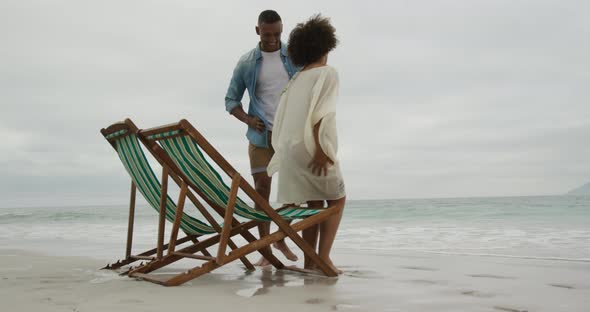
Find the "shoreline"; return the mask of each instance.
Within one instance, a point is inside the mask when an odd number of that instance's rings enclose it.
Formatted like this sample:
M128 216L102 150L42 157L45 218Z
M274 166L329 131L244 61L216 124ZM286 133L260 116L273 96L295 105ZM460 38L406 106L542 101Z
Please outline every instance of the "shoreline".
M237 309L244 311L302 311L569 311L586 311L590 304L590 264L546 260L479 257L406 252L395 255L375 255L356 252L336 252L334 259L345 274L336 279L271 269L259 269L251 273L245 273L240 262L231 263L211 273L177 287L165 287L121 276L111 271L98 269L106 264L103 260L89 257L67 256L52 256L20 249L0 248L0 291L5 306L17 311L29 311L35 309L46 311L159 311L170 308Z

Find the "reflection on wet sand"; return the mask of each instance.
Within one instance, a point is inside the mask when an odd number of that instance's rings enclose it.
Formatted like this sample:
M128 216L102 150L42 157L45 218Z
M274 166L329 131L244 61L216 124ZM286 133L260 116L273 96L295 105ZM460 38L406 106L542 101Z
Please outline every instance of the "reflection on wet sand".
M284 270L273 270L269 267L244 276L240 279L257 284L255 287L250 287L236 291L237 295L244 297L251 297L261 295L268 293L271 288L276 287L298 287L310 285L321 285L330 286L336 284L339 278L332 278L314 274L307 274Z

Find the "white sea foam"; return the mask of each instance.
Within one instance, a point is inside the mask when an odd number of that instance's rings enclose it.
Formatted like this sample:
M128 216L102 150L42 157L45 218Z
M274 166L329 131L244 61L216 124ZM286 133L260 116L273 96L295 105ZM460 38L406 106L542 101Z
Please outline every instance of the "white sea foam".
M424 200L348 201L334 248L382 251L411 250L430 252L464 254L471 253L485 255L566 259L590 259L590 198L572 200L566 197L533 197L527 198ZM0 246L7 247L28 246L73 254L85 253L107 257L124 249L127 232L127 208L123 206L106 207L77 207L0 209ZM138 206L134 231L134 245L150 247L156 242L157 214L151 209ZM237 242L242 243L244 239L236 238Z

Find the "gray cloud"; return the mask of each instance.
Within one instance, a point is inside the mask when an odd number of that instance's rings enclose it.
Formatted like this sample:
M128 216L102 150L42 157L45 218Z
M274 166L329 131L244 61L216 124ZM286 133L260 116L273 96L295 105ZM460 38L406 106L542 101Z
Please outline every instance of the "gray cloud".
M268 1L243 2L146 1L3 1L0 5L0 106L0 130L4 144L0 145L0 206L126 202L128 185L126 174L98 129L129 116L144 128L187 118L196 125L243 174L249 172L244 128L224 111L223 98L231 72L239 56L255 45L254 23L259 10L271 7L277 9L285 21L285 39L292 26L319 11L332 18L342 43L330 57L330 63L340 70L341 94L338 115L341 156L350 199L379 198L559 194L590 180L590 147L584 143L590 140L589 72L590 42L586 39L590 24L583 15L590 7L585 1L400 1L384 3L376 1L310 1L281 5Z

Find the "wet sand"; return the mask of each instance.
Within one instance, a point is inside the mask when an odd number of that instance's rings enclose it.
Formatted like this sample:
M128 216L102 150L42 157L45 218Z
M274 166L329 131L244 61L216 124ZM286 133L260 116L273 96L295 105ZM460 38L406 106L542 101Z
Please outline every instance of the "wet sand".
M386 254L346 251L338 250L333 259L345 272L340 278L327 278L265 268L246 274L239 262L232 263L211 273L178 287L165 287L116 275L113 271L99 270L105 264L105 260L79 257L51 256L20 250L0 249L0 299L3 306L12 311L158 311L173 309L200 309L222 311L232 309L243 311L513 311L590 311L590 263L586 262L450 255L409 252Z

